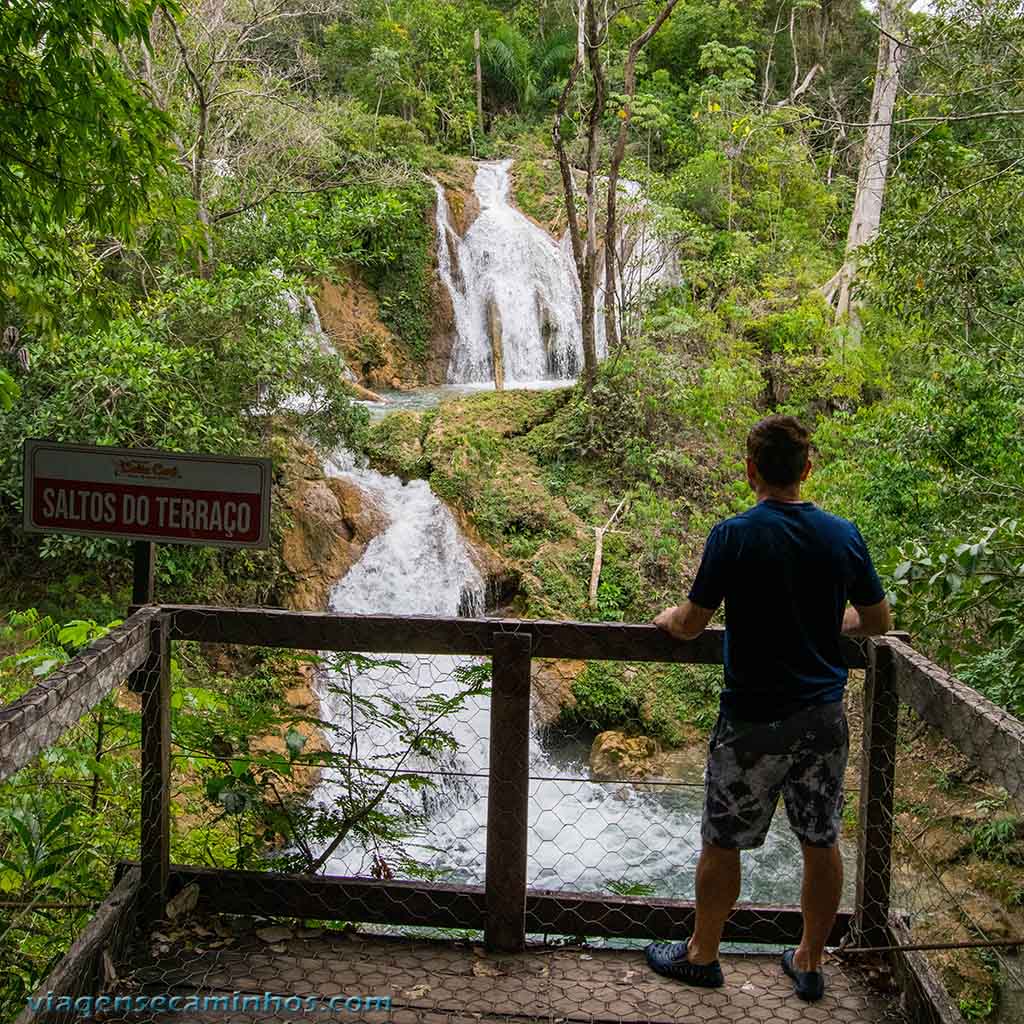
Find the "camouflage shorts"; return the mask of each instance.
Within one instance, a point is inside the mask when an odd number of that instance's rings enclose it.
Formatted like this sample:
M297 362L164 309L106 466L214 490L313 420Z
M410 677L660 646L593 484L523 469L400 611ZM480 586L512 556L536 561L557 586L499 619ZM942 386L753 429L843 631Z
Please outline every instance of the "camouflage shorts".
M843 781L848 757L849 733L842 701L803 709L787 718L776 722L735 722L720 716L710 738L702 832L703 841L723 848L750 849L763 845L781 792L791 827L802 843L818 847L833 846L838 840L844 803Z

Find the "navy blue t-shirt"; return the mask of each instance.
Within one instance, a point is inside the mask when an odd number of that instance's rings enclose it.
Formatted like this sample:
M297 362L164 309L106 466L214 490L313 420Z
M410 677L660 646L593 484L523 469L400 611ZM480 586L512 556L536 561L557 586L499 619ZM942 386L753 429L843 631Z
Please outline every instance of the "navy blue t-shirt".
M717 524L710 533L689 599L705 609L715 609L725 600L724 688L720 706L725 717L743 721L776 721L807 707L841 700L848 674L840 648L841 625L847 601L857 606L875 605L886 596L861 535L854 523L821 510L811 502L787 502L767 498L745 512Z

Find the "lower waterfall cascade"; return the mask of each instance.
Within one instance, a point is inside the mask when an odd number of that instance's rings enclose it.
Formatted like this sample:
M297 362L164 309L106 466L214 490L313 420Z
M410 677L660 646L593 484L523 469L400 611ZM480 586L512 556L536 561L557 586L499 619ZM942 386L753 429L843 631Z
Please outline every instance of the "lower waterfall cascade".
M703 794L699 780L640 786L590 781L586 744L534 727L531 742L528 878L530 886L606 893L610 882L649 884L658 896L692 898ZM485 584L451 512L422 479L408 482L358 466L344 453L327 465L328 474L347 477L376 502L389 521L385 530L370 542L358 563L335 585L329 601L332 612L407 615L483 615ZM416 794L430 825L407 846L408 852L448 881L479 885L483 881L489 736L489 697L474 697L446 727L455 738L458 749L445 759L435 785ZM382 693L406 705L428 693L453 693L455 667L475 660L450 656L382 655L402 667L376 667L355 674L351 682L357 698ZM799 896L799 850L780 813L764 847L752 854L744 878L743 899L796 900ZM371 757L378 768L393 763L405 746L397 730L361 725L345 698L321 688L321 716L342 728L328 739L335 748L350 741L350 720L358 737L360 756ZM373 855L355 840L347 840L326 862L329 874L366 875L372 870ZM323 806L341 795L326 770L313 799ZM414 758L405 763L412 770L440 767Z

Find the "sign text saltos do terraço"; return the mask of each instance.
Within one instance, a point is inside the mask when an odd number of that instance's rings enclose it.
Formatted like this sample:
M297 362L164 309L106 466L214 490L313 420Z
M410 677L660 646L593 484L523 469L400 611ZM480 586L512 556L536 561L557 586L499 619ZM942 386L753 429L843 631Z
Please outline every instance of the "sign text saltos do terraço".
M30 439L24 444L24 528L31 532L56 532L150 541L229 547L263 548L269 546L271 469L270 459L184 454L148 450L82 446Z

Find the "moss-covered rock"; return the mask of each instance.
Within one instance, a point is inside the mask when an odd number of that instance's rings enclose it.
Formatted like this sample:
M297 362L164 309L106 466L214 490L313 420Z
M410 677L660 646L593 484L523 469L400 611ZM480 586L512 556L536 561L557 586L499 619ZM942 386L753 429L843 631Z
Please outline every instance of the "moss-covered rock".
M566 391L539 392L511 391L488 393L442 403L426 426L422 444L424 455L431 468L430 482L436 493L451 504L462 508L487 542L505 546L512 558L532 557L543 542L577 536L585 527L560 499L549 492L538 464L517 441L561 406L569 397Z
M565 709L574 707L573 685L577 677L586 670L586 662L573 659L533 659L531 665L531 696L534 721L543 726L555 725Z
M694 727L702 734L711 726L717 714L721 669L714 666L696 666L671 664L613 662L589 662L585 671L575 678L572 689L573 702L564 706L560 722L566 729L593 731L626 728L651 735L671 746L679 746L692 741Z
M512 172L514 202L522 212L555 238L561 237L567 227L564 194L561 173L556 160L538 155L525 155L513 165Z
M390 414L371 428L366 447L366 452L372 464L379 470L396 475L405 481L430 477L430 463L424 451L422 442L423 416L417 413L404 411Z
M523 435L551 419L555 412L572 398L573 388L568 387L541 391L519 390L488 391L442 402L439 406L427 438L437 444L444 444L446 437L455 440L482 430L503 438L507 438Z
M591 777L597 780L610 781L620 779L642 780L656 778L695 781L700 779L704 765L705 755L702 737L696 730L691 730L684 745L674 749L667 749L657 738L647 735L630 735L618 730L606 730L594 738L589 757Z

